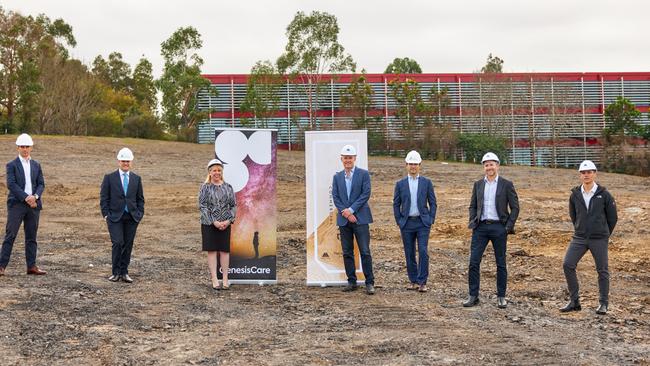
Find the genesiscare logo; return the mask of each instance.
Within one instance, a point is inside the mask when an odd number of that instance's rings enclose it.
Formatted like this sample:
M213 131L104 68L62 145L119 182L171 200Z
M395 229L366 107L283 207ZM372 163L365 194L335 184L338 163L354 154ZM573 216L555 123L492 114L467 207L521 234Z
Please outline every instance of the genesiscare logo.
M271 269L266 267L249 266L246 266L242 267L230 267L228 273L231 274L271 274Z

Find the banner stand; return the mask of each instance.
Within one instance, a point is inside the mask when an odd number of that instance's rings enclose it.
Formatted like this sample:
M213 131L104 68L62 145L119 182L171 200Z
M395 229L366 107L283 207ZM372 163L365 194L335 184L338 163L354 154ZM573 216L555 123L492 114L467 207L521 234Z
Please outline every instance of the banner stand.
M307 208L306 242L307 272L306 285L311 286L340 286L348 284L343 263L342 251L336 219L337 211L333 203L331 194L332 188L332 180L335 173L343 169L340 157L340 152L343 146L350 144L356 148L357 152L356 166L364 169L368 168L367 139L367 130L356 130L352 131L305 131L306 204ZM359 253L355 242L355 260L357 271L358 283L363 284L364 280Z

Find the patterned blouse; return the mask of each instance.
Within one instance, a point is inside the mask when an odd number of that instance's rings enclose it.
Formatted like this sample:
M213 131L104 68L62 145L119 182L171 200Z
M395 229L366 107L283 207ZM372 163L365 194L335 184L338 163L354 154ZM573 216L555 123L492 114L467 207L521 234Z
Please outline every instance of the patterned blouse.
M211 183L206 183L202 184L199 191L198 200L200 212L200 220L202 225L212 225L214 221L223 221L228 220L234 223L236 214L236 198L232 186L225 182L220 185L216 185Z

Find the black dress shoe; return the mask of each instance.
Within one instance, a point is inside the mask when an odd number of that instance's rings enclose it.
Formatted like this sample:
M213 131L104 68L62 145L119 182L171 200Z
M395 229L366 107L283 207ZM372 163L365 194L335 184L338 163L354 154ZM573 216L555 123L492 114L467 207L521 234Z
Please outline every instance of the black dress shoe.
M479 300L478 296L472 296L470 295L463 303L463 307L471 307L475 306L479 304Z
M579 311L581 310L581 306L578 300L573 301L572 299L570 302L563 307L558 310L561 312Z
M367 284L366 287L366 293L369 295L374 295L375 293L375 289L373 284Z
M608 305L606 304L601 303L599 307L597 308L596 313L600 315L604 315L607 313L608 309Z
M342 291L345 292L351 292L357 290L358 286L357 284L349 284L345 286Z
M505 298L506 297L497 297L497 304L498 308L505 309L507 306L507 302Z
M112 275L107 279L112 282L116 282L120 280L120 276L118 275Z
M133 281L133 279L127 274L123 275L122 274L121 278L124 282L128 283L132 283Z

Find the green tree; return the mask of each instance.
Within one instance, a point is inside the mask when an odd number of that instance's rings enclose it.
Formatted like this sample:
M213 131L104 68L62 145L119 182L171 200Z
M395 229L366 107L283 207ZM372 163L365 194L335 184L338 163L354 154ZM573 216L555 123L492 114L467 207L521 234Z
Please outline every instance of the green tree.
M503 66L504 60L496 56L493 56L491 52L487 58L486 64L481 68L481 73L502 73L503 71Z
M464 150L466 161L476 162L480 162L483 155L488 152L494 152L500 159L502 164L507 163L507 155L506 142L503 137L485 134L460 134L458 137L458 145Z
M419 74L423 72L419 64L414 60L406 57L404 58L396 58L389 64L384 72L386 74Z
M136 100L141 106L143 110L153 115L157 103L155 83L153 76L152 65L150 61L143 57L140 60L134 69L132 79L132 93Z
M362 74L351 82L346 88L341 91L340 102L342 110L347 114L352 117L355 129L368 128L368 111L373 108L373 103L372 99L375 94L371 86L367 81L365 74Z
M266 128L270 119L274 117L279 109L280 105L280 89L283 85L284 79L278 72L276 68L269 60L265 61L258 61L252 68L248 79L246 96L240 107L240 111L253 114L253 122L256 127ZM250 124L249 120L247 117L243 122L245 125Z
M20 130L29 130L31 124L36 117L35 113L38 96L43 90L43 86L39 80L42 61L55 55L67 58L66 46L74 47L76 42L72 34L72 28L59 18L53 22L46 16L40 15L35 18L31 16L25 16L11 11L7 12L0 6L0 117L2 117L3 129L8 132L17 128L16 117L20 120Z
M128 117L124 121L122 131L123 135L130 137L150 139L161 139L164 135L164 134L155 116L147 113Z
M165 61L162 77L156 81L156 85L162 93L162 101L163 121L171 132L182 138L196 140L195 127L198 122L207 116L210 111L202 111L197 109L197 94L199 90L206 89L213 92L209 81L201 76L201 68L203 61L197 52L202 46L201 35L194 27L184 27L177 30L165 41L161 45L161 54Z
M92 74L99 80L107 85L112 85L110 73L110 68L108 63L100 54L92 61Z
M118 52L112 52L109 56L107 62L100 54L94 59L93 64L92 73L102 81L116 90L125 91L130 91L132 87L131 68L129 64L123 60L122 54Z
M419 123L420 117L430 114L430 108L423 99L420 85L415 81L411 79L407 79L403 82L398 79L394 79L389 83L390 91L390 95L396 102L395 116L401 124L403 140L406 144L412 144L419 128Z
M297 12L294 18L287 28L286 33L288 40L285 51L276 62L279 72L283 74L291 74L307 87L308 108L310 128L312 128L315 121L314 105L318 106L319 96L323 78L323 74L328 73L332 74L356 71L356 65L351 56L345 52L344 48L338 41L339 28L336 16L325 12L313 11L309 16L302 12Z
M636 122L641 118L641 112L637 110L636 106L624 97L618 96L615 102L606 107L605 112L605 119L608 124L609 122L609 127L605 128L603 132L606 140L610 140L613 136L633 136L638 135L640 125Z

